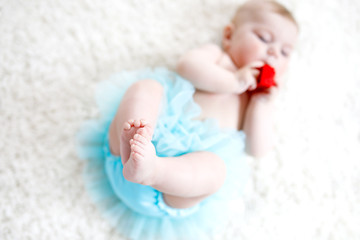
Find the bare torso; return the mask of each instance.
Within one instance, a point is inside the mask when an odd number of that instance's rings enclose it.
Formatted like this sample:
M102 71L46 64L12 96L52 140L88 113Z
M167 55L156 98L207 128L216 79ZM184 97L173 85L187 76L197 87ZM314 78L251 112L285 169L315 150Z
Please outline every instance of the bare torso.
M197 104L201 107L202 111L201 115L196 119L203 120L209 118L213 118L217 120L221 128L227 128L241 130L243 124L245 112L247 105L248 101L248 97L246 93L241 95L231 94L217 94L206 92L200 91L196 91L194 95L194 99Z

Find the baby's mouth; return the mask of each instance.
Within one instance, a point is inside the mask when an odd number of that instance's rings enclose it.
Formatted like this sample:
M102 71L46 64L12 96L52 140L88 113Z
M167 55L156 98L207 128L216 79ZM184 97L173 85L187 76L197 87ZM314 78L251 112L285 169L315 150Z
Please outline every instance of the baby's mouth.
M268 58L265 62L264 60L265 64L267 64L274 68L275 66L275 60L272 58Z

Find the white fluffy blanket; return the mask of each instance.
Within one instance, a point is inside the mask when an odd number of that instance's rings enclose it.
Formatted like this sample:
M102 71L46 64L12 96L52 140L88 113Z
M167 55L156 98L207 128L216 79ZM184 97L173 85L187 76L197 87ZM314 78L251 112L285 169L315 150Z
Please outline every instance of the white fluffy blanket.
M184 51L209 41L220 42L222 27L226 24L240 0L208 0L204 1L184 0L169 1L165 0L76 0L22 0L0 0L0 240L35 239L122 239L101 216L90 200L84 188L82 177L83 162L77 158L74 145L74 136L81 122L97 115L93 94L95 84L105 79L114 72L151 66L163 66L174 68L177 59ZM276 149L266 158L253 160L251 164L253 171L251 182L242 201L234 204L234 215L229 224L227 234L217 239L271 240L306 239L340 239L351 240L360 239L360 61L360 1L320 0L282 0L294 13L300 24L301 32L297 48L287 75L288 83L278 102L277 140Z

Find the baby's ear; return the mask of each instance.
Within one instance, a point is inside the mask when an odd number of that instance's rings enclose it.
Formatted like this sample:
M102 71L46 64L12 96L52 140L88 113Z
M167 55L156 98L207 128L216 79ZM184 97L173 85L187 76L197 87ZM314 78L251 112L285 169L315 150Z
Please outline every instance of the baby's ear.
M230 23L224 27L223 33L223 37L222 42L223 48L226 52L229 47L230 47L230 43L232 38L235 27L236 26L232 23Z

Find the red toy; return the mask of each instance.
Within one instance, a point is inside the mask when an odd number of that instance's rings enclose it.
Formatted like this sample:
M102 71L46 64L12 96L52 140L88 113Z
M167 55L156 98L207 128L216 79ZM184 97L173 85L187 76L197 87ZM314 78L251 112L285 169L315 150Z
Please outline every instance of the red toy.
M274 79L275 75L275 71L270 65L266 64L262 67L257 69L260 70L260 73L257 79L257 86L255 90L263 90L270 87L277 86L277 84Z

